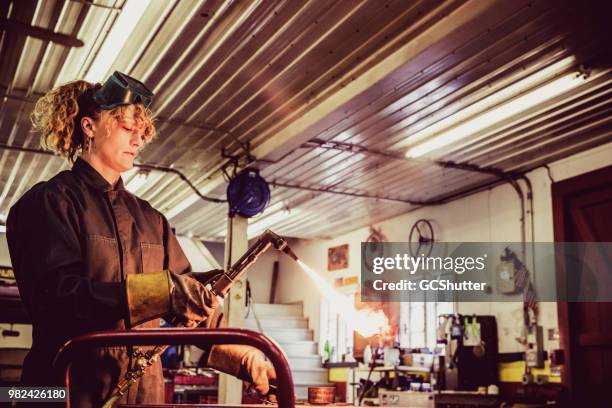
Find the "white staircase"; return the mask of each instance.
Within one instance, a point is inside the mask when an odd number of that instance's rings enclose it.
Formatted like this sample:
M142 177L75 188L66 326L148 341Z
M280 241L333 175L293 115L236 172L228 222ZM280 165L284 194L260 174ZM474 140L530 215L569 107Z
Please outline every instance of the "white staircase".
M255 331L259 331L253 312L254 310L261 325L264 334L273 339L281 346L288 358L293 377L296 399L307 399L308 386L328 384L328 370L322 367L321 358L317 353L317 345L313 340L313 332L308 327L308 319L303 316L303 308L301 304L255 304L245 322L245 328Z

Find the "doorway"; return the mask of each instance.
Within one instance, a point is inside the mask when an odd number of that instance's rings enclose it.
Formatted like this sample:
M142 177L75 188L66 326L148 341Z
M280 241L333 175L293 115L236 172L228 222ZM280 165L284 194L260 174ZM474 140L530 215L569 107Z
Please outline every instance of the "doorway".
M559 327L561 344L564 350L565 360L562 373L562 380L569 392L570 406L600 407L609 406L612 393L612 303L600 302L558 302ZM612 242L612 166L552 184L554 234L555 242ZM604 274L609 272L612 267L610 262L609 251L602 251L599 255ZM557 279L557 290L563 294L568 284L567 278L558 272Z

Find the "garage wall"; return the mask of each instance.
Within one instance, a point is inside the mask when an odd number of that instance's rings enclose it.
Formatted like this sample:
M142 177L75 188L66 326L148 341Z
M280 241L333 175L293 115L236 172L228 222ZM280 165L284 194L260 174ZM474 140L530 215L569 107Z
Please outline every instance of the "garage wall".
M441 206L423 208L377 224L390 241L406 241L411 227L417 219L424 218L432 220L437 234L436 240L451 242L464 241L520 242L520 203L514 189L508 185L501 186L466 197ZM339 276L359 275L360 242L365 240L369 234L369 228L363 228L329 240L298 240L291 244L300 258L331 282ZM281 263L277 302L303 302L305 314L310 320L310 326L320 344L324 342L326 329L319 314L321 299L315 287L296 264L286 257L279 257ZM459 313L491 314L497 316L501 352L521 351L521 346L513 339L521 334L522 303L499 303L461 303L457 305ZM551 180L546 168L539 168L527 174L534 188L535 242L553 242ZM591 171L612 164L612 143L610 143L554 163L549 166L551 179L558 181ZM350 245L349 269L327 273L327 251L329 247L346 243ZM556 303L541 303L540 321L546 333L545 348L550 349L559 347L557 340L548 340L548 329L557 329ZM536 287L544 285L556 285L553 278L535 275Z

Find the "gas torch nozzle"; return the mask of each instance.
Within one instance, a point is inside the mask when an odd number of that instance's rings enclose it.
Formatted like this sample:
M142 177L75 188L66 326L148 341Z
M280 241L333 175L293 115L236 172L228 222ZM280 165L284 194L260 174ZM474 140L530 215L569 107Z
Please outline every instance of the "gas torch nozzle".
M275 248L280 251L286 254L292 258L296 261L299 260L297 256L291 249L285 239L279 236L270 230L266 230L262 236L269 238Z
M283 252L295 260L296 262L300 260L299 259L296 254L292 251L288 245L281 251Z

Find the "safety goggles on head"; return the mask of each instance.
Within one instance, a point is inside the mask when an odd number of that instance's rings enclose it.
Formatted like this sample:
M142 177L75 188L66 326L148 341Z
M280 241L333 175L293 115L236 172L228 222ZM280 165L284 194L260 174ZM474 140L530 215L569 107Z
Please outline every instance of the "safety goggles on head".
M141 82L121 72L115 71L108 79L101 88L96 91L93 96L94 101L104 110L109 110L119 106L124 105L140 103L146 107L148 107L152 101L154 94Z

